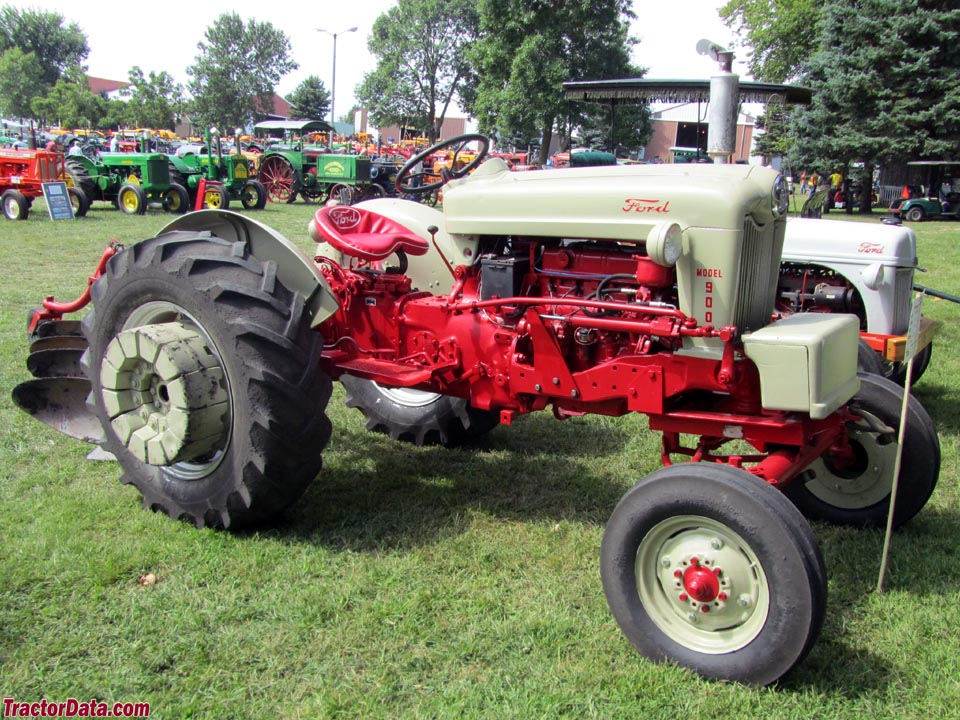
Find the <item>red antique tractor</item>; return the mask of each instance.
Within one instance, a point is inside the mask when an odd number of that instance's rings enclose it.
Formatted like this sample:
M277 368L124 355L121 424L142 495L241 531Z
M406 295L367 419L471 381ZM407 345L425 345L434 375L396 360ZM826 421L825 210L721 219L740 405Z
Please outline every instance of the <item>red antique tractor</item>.
M63 154L42 150L5 149L0 151L0 201L5 217L10 220L27 220L33 200L43 195L43 183L63 180L68 183L68 194L76 216L84 216L89 208L90 200L79 187L75 187L65 172Z
M632 644L649 659L674 661L709 677L758 684L774 683L804 657L818 636L825 610L828 576L807 517L860 526L883 526L891 494L904 390L883 378L857 374L858 320L854 316L813 313L772 320L788 196L785 182L771 169L738 165L586 167L538 173L511 173L502 159L490 159L467 177L467 168L446 171L443 210L391 198L318 209L309 229L319 248L311 259L280 235L248 217L214 209L182 216L155 237L128 247L108 246L85 294L71 304L48 299L30 317L32 379L13 390L19 406L66 433L101 445L119 460L123 481L139 488L145 507L203 526L234 528L272 519L297 500L317 473L332 428L324 413L334 379L345 385L348 404L364 414L368 427L402 441L457 445L548 407L559 420L592 412L614 417L639 411L662 436L662 468L639 480L613 509L600 550L601 577L611 611ZM939 474L939 441L932 421L918 401L910 397L894 522L900 526L922 510ZM398 175L399 193L429 192L429 183L414 186L409 162ZM479 143L479 159L487 152L486 138L463 135L429 150ZM91 300L93 307L80 322L63 318Z

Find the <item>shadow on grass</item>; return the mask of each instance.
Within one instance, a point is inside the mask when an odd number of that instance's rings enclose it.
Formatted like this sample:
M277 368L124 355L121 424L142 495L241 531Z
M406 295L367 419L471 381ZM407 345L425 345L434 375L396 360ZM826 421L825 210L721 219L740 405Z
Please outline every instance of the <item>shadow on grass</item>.
M468 514L479 512L509 519L585 522L602 526L631 480L610 474L607 466L624 462L620 456L630 436L617 424L559 422L547 415L533 415L509 429L497 429L467 448L418 447L363 430L339 427L321 473L295 508L271 531L278 536L357 551L393 550L420 546L469 528ZM580 454L571 455L571 448L588 449Z
M810 654L780 686L785 691L815 691L852 699L885 691L911 673L908 657L901 663L894 663L869 651L870 640L858 637L862 616L877 613L876 607L866 608L877 601L876 591L884 534L882 530L863 530L816 524L815 529L825 559L829 580L829 595L824 627ZM884 585L884 593L904 594L910 598L952 598L960 589L960 578L950 569L956 565L951 543L943 539L960 537L960 512L927 509L893 535ZM903 598L891 601L891 613L902 607ZM897 617L891 616L888 622L897 623Z

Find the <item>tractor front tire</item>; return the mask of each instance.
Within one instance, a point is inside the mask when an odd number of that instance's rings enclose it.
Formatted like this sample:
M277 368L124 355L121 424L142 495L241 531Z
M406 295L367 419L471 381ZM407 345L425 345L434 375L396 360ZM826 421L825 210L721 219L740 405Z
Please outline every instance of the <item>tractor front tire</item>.
M241 201L242 205L245 209L261 210L265 207L267 200L266 188L257 180L248 180L244 185L242 189Z
M473 409L464 399L407 388L388 388L370 380L361 379L350 375L344 375L339 379L346 391L346 406L360 410L366 419L366 429L385 434L395 440L422 445L438 445L453 447L468 443L489 432L499 424L498 412Z
M9 220L27 220L29 213L29 206L26 198L19 190L9 189L2 193L0 197L0 204L2 204L4 216Z
M848 424L847 431L853 454L852 460L835 459L827 452L788 484L785 493L807 517L840 525L863 527L884 527L888 514L904 389L882 376L860 373L861 388L850 402L852 412L862 416L862 421ZM918 400L912 396L908 399L908 414L894 517L894 528L912 519L924 506L935 488L940 468L940 446L935 424Z
M124 213L130 215L143 215L146 211L148 203L148 199L146 193L139 185L125 184L119 189L117 197L117 207Z
M70 201L75 217L84 217L87 213L90 207L90 200L84 191L79 187L68 187L68 193Z
M230 202L229 196L225 188L220 185L207 185L204 192L203 203L203 208L209 209L228 210Z
M91 291L94 307L81 322L89 346L80 363L92 386L88 402L106 434L103 447L117 457L122 469L122 482L139 488L144 507L204 527L234 528L258 524L275 517L299 498L321 469L322 453L332 430L325 413L332 382L321 370L322 336L311 329L302 296L287 289L277 277L275 262L258 260L243 242L227 240L206 233L170 232L134 245L113 257ZM165 431L191 427L184 442L171 441Z
M167 190L163 195L163 207L166 212L177 214L185 214L191 207L189 193L185 187L177 183L172 182Z
M706 678L763 686L779 680L806 655L818 636L825 612L827 581L823 560L810 525L781 493L758 478L731 466L703 463L685 463L656 470L631 488L617 504L605 529L601 547L601 579L611 612L633 647L653 661L669 661L691 669Z

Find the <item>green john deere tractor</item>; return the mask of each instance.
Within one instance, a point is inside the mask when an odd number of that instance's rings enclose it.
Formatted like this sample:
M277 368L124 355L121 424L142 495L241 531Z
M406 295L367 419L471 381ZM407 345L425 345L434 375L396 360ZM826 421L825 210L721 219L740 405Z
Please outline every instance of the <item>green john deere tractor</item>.
M178 214L186 212L189 208L190 198L186 188L172 180L168 167L167 158L163 153L105 153L96 161L81 155L65 157L65 167L69 184L80 188L92 202L96 200L108 201L123 212L132 215L143 214L151 203L162 205L165 211Z
M364 156L329 153L325 146L305 142L310 133L331 131L331 126L324 121L290 120L259 122L255 127L258 133L277 137L282 134L283 140L266 148L261 159L258 178L266 189L268 199L275 203L293 203L298 195L308 202L333 198L340 205L349 205L358 200L367 198L372 187L370 158Z
M206 180L203 184L203 208L227 209L232 201L239 201L245 209L263 209L267 200L267 193L264 187L258 180L253 162L241 153L224 153L217 128L211 128L206 133L205 143L201 145L185 146L175 155L168 155L169 172L173 181L187 188L192 203L201 189L201 180Z

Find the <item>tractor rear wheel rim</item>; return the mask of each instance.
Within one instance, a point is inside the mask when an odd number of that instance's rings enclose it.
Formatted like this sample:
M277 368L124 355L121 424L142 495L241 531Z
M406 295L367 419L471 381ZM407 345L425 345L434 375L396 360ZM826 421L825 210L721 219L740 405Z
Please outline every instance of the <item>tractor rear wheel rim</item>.
M654 526L639 544L636 561L637 588L644 608L653 622L672 640L688 648L707 654L725 654L743 648L758 636L765 624L770 606L770 586L756 554L742 537L724 524L706 517L678 515L666 519Z
M183 308L171 302L154 301L142 304L133 310L124 323L121 332L145 326L166 323L178 324L202 338L206 350L212 357L217 366L224 368L225 364L217 347L201 324ZM223 430L220 441L203 456L163 467L163 473L177 480L194 481L201 480L212 474L224 459L232 437L234 413L229 373L224 372L222 380L227 400L225 411L221 420Z
M836 507L848 509L858 509L872 506L888 497L891 489L892 469L895 463L897 448L896 437L872 429L884 425L878 417L862 410L857 412L868 419L847 425L848 438L853 451L853 461L846 466L833 462L828 453L817 459L806 470L806 489L816 497Z

